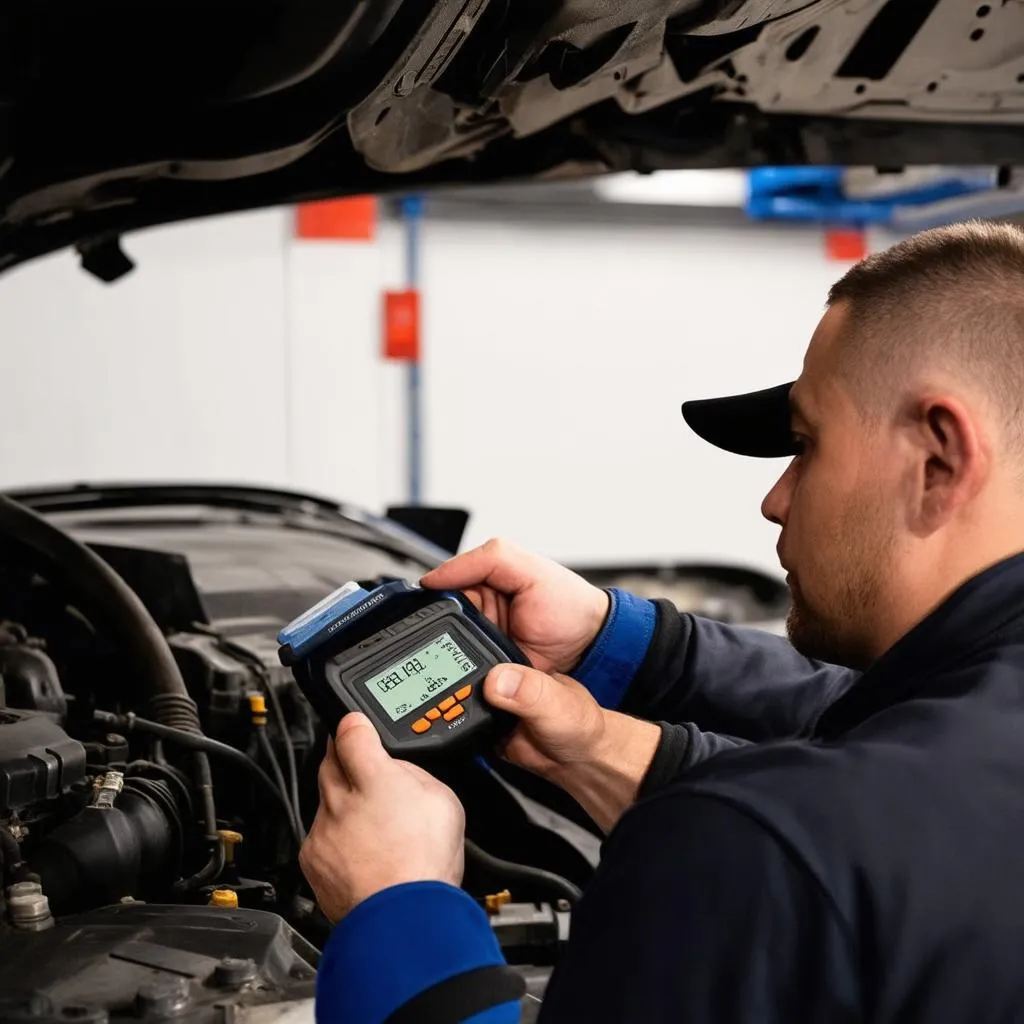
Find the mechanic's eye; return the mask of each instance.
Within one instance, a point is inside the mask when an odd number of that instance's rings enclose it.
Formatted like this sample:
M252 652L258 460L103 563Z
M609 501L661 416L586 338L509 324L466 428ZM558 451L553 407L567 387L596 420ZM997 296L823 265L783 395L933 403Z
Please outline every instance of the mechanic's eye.
M810 445L810 439L801 434L793 433L791 437L795 456L800 456L805 455Z

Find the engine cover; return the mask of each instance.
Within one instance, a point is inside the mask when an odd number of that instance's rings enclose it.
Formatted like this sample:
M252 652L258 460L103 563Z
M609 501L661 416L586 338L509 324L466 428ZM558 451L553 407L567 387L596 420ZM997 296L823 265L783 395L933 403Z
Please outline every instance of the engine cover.
M138 1024L185 1020L192 1024L224 1024L227 1020L254 1024L312 1024L317 951L276 915L256 910L136 904L109 907L62 920L50 930L34 933L0 933L0 1021L63 1024L71 1020L97 1024L126 1019Z
M0 814L17 810L61 796L84 779L86 772L86 753L82 744L68 736L62 727L45 714L0 707Z

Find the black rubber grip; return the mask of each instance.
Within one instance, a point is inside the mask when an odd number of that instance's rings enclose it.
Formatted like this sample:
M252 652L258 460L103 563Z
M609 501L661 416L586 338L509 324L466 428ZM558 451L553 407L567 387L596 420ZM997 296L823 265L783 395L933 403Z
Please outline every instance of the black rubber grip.
M418 994L389 1015L384 1024L459 1024L474 1015L502 1004L521 999L526 990L525 982L521 975L505 965L490 965L453 976Z

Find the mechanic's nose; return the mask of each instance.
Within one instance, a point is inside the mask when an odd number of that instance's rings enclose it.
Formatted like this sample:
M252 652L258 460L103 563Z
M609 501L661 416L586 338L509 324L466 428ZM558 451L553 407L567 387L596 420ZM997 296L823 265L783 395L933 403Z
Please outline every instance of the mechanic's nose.
M780 526L784 525L788 516L791 500L796 460L794 459L787 467L778 480L762 501L761 512L766 519Z

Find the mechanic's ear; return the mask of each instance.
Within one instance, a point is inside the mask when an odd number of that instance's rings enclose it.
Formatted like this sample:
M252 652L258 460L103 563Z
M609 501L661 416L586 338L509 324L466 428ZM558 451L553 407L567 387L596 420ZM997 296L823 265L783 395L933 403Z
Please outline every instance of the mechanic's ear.
M983 485L991 469L991 454L967 408L957 399L942 396L922 402L920 421L925 460L923 470L919 528L926 533L941 526L960 508L973 499Z
M354 712L345 716L338 725L334 740L334 748L340 766L353 788L362 788L372 780L381 764L389 761L389 756L384 749L378 733L366 715Z

